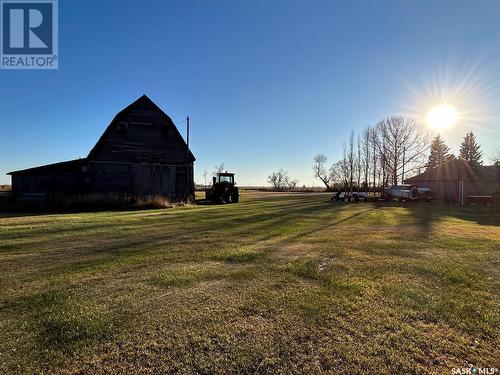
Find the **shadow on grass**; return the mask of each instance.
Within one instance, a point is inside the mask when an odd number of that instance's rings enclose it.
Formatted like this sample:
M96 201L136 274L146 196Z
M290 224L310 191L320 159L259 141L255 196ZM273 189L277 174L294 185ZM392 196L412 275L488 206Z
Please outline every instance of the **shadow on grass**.
M380 207L372 207L374 208L369 208L365 210L354 213L346 217L341 219L321 226L311 230L302 232L296 235L290 237L288 240L292 241L302 237L308 236L322 231L341 224L354 219L367 213L375 210Z
M377 207L405 207L415 220L420 228L423 235L430 235L435 224L445 218L454 218L462 220L474 222L481 225L500 226L500 215L496 212L490 210L489 208L476 206L458 206L454 204L449 204L433 202L376 202Z

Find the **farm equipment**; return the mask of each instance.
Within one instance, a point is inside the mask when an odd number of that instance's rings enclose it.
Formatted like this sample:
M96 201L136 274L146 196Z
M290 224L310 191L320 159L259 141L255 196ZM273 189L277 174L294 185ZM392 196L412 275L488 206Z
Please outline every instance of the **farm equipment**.
M239 189L235 186L234 177L234 173L228 173L227 171L223 173L217 173L217 176L214 176L212 186L206 190L206 199L213 202L225 204L226 203L237 203L239 200Z
M364 192L351 192L353 193L345 192L338 192L330 199L332 200L346 202L357 202L361 201L365 202L368 201L369 197L368 198L368 193Z
M420 187L413 185L395 185L384 189L383 199L388 200L396 199L400 201L418 201L422 200L429 201L433 198L433 192L428 188Z

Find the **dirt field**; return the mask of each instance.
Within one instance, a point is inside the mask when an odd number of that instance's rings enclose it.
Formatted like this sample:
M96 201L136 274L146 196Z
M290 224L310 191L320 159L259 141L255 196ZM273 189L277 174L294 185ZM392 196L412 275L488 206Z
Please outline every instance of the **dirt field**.
M277 194L254 191L243 196L240 204L223 206L204 205L163 210L39 215L0 215L0 373L94 374L201 373L304 373L395 374L451 373L452 368L470 366L499 367L500 221L481 209L448 207L430 203L407 204L387 203L332 203L328 194Z

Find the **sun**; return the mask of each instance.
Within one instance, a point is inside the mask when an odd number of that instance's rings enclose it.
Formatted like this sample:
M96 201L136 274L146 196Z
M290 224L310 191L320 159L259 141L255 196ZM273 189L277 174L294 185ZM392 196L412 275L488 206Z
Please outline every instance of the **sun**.
M459 118L459 114L455 107L451 105L447 104L443 104L434 107L433 109L429 111L426 117L426 121L431 128L438 130L446 129L456 124Z

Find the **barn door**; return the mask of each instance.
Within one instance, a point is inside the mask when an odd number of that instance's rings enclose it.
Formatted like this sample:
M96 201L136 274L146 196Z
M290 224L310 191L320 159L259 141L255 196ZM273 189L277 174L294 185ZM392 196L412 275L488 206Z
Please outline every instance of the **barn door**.
M175 195L176 172L176 167L166 166L161 166L161 186L160 190L162 195L166 195L172 197L176 196Z
M137 195L155 195L159 194L169 196L175 196L176 168L167 166L138 164L134 166L134 190Z

